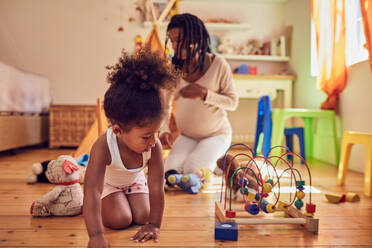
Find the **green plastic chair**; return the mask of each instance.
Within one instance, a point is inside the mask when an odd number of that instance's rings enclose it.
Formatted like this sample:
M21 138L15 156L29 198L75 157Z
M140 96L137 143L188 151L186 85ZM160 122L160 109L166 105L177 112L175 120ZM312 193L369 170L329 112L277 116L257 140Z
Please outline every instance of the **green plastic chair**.
M313 158L313 154L314 120L316 118L324 118L328 119L331 123L331 131L333 136L334 144L334 150L336 162L337 166L339 163L339 142L337 136L336 123L336 119L334 111L328 110L306 109L292 108L288 108L282 109L276 108L272 110L273 118L273 131L272 142L271 147L273 147L282 145L282 141L284 136L285 122L287 118L294 117L299 117L304 120L305 152L307 158ZM279 156L282 149L276 148L271 151L270 156Z

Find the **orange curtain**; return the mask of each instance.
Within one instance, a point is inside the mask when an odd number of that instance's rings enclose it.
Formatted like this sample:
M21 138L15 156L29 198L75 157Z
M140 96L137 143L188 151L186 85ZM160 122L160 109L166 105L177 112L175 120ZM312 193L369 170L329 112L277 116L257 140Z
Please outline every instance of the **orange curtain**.
M347 74L345 50L345 0L311 0L311 6L312 16L315 28L316 35L317 51L319 70L319 75L317 81L317 87L327 94L327 100L321 104L321 109L330 109L337 110L339 94L342 92L346 85L347 79Z
M360 0L360 4L363 22L364 29L364 33L366 38L366 49L368 50L369 54L369 61L371 69L372 71L372 1L370 0Z

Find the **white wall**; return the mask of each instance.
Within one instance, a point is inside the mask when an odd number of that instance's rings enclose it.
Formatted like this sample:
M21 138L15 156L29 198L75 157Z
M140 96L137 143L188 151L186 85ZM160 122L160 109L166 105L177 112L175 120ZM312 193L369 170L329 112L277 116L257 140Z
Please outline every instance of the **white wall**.
M44 75L51 80L52 97L53 103L64 104L95 104L96 97L102 97L107 86L105 66L115 63L121 52L122 47L133 51L135 34L147 32L137 23L129 23L128 18L135 15L135 1L72 0L0 0L0 60L10 65L35 73ZM116 32L120 24L125 28L125 32ZM120 23L120 4L122 4L122 23Z

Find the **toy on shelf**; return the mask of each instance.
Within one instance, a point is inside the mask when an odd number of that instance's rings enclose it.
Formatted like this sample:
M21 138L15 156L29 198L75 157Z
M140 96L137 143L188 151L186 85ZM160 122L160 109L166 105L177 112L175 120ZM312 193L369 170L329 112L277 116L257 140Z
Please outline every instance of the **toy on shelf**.
M196 194L200 192L200 190L208 184L210 180L211 174L211 172L207 169L201 168L203 169L199 169L193 173L185 174L171 174L167 176L166 181L168 185L176 185L183 190L191 194Z
M360 201L360 197L358 194L349 192L350 193L342 194L335 194L329 193L325 194L326 199L331 203L341 203L346 201L349 202L355 202Z
M135 38L135 50L134 55L137 54L137 53L141 48L143 45L143 39L141 35L136 35Z
M311 202L311 190L312 182L309 167L301 156L295 153L288 151L288 148L280 146L272 147L267 157L261 156L254 156L251 148L244 144L235 144L230 147L223 160L223 170L220 200L215 203L215 214L218 221L215 227L215 235L218 231L218 240L231 240L226 230L226 237L222 234L223 230L219 227L223 224L235 223L238 224L301 224L309 231L316 234L318 233L319 220L314 217L316 205ZM234 191L234 185L238 180L240 188L245 204L232 203L232 194ZM228 153L231 148L240 145L248 149L249 153L239 153L232 157ZM303 163L298 169L292 162L286 160L288 154L299 157ZM278 156L271 156L270 153L273 149L280 149L285 148L285 152ZM236 169L236 162L233 161L238 158L247 160L244 163L240 162L240 167ZM302 175L304 171L309 181L309 185L305 185L305 181ZM277 212L282 212L286 218L282 217L279 218ZM307 195L307 203L303 203ZM225 183L225 192L222 191ZM300 210L305 206L305 211ZM305 195L305 187L308 191ZM227 196L228 192L230 195L229 199ZM251 180L255 180L253 185ZM233 172L229 171L233 168Z

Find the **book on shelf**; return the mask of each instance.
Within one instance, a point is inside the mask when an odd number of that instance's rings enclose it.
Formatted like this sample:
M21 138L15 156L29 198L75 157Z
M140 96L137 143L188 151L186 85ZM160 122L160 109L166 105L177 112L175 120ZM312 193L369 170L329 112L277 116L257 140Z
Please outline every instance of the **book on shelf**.
M284 35L282 35L278 38L272 38L270 44L270 55L273 56L278 56L285 57L286 55L286 40Z

